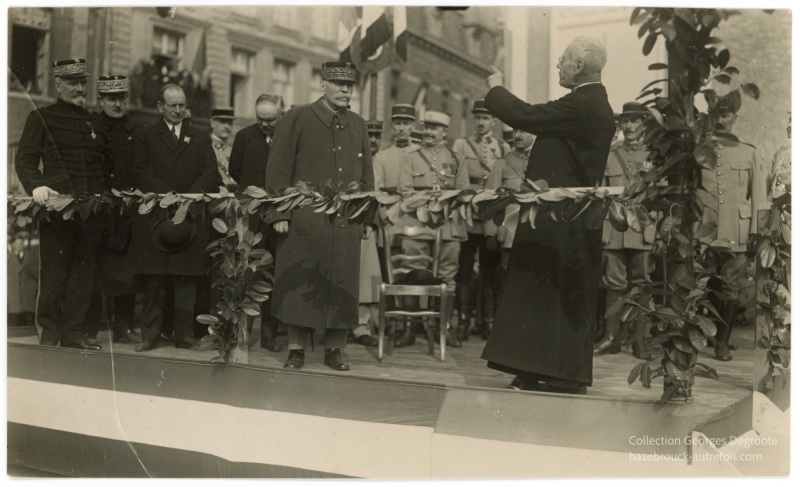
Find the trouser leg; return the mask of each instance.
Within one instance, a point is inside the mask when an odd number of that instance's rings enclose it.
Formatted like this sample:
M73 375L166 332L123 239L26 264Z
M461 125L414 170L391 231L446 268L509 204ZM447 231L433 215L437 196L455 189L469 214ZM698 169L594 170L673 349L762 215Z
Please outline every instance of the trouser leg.
M114 333L124 333L129 330L133 330L133 320L136 294L127 294L125 295L118 295L113 298L114 315L113 328Z
M144 295L141 330L142 334L142 340L155 343L159 341L164 318L164 313L166 286L167 276L149 275L143 277Z
M86 221L78 219L72 221L74 233L72 257L63 300L63 325L62 340L71 343L79 342L83 337L83 330L95 286L95 266L100 243L102 220L96 216L90 216ZM94 323L95 331L100 323Z
M306 347L308 337L311 329L308 327L299 326L286 323L287 330L288 348L290 350L304 350Z
M328 328L325 332L325 349L338 349L345 348L346 344L347 336L347 329L338 329Z
M458 323L464 330L460 333L461 339L468 338L468 332L473 311L473 305L471 297L471 291L474 272L474 263L480 240L484 236L470 233L465 241L460 242L456 273L454 278L456 285L454 307L458 314Z
M482 338L488 338L488 334L492 327L494 321L495 307L495 291L497 284L497 272L500 260L500 254L498 250L489 249L485 244L486 241L484 237L479 248L479 263L481 287L481 298Z
M195 311L197 290L197 282L195 277L174 277L171 279L174 296L174 336L175 340L184 340L192 338L194 334Z
M63 302L70 266L72 262L72 252L74 233L70 228L70 223L55 217L52 221L43 221L39 224L40 244L40 254L39 285L36 310L36 321L42 327L41 343L48 344L56 344L60 341L63 318Z

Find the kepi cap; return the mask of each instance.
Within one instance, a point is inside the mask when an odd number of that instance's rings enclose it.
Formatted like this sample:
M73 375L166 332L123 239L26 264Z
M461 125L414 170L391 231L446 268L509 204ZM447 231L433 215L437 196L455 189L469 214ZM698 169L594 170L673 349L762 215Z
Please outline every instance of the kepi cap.
M121 94L128 93L128 82L126 76L118 75L114 75L110 76L99 76L97 88L99 94Z
M234 109L230 107L223 108L213 108L211 111L211 118L229 119L232 120L235 118L234 113Z
M321 79L324 81L328 80L350 82L356 83L358 75L355 65L350 62L327 62L322 64Z
M485 108L484 102L483 98L479 100L475 100L473 104L473 107L471 111L472 114L481 113L490 114L489 110Z
M423 122L425 123L441 125L447 127L449 127L451 115L443 111L434 109L431 109L426 111L423 118Z
M85 77L89 74L86 70L86 60L81 58L74 59L70 59L57 61L52 62L53 76L64 78L76 78Z
M371 120L366 122L367 126L367 132L370 133L382 133L383 131L383 122L378 120Z
M630 117L649 117L653 114L642 104L637 102L628 102L623 105L623 111L615 116L620 119Z
M396 104L391 107L391 120L400 119L416 120L415 107L409 104Z

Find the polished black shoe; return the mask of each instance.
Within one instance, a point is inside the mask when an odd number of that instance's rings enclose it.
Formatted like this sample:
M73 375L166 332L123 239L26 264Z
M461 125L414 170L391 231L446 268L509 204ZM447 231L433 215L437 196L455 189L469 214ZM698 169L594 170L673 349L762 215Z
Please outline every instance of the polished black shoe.
M483 330L481 332L481 339L485 341L489 338L491 331L493 327L493 321L489 321L484 324Z
M96 334L91 336L87 334L88 335L84 335L84 338L86 342L90 345L99 347Z
M525 391L539 391L540 389L538 380L529 380L523 379L519 377L515 377L515 379L506 387L507 389Z
M370 347L378 347L378 339L370 335L362 335L355 338L354 342L363 346Z
M149 351L157 347L159 342L155 341L145 340L140 343L140 344L136 346L135 351L138 352L144 352Z
M415 344L416 338L416 334L412 331L411 325L407 325L399 337L394 340L393 345L398 348L411 346Z
M341 349L336 348L334 349L325 349L325 355L324 364L334 370L341 371L345 371L350 370L349 364L345 363L341 355Z
M133 330L126 330L122 332L113 332L113 342L118 343L124 343L129 344L138 343L140 340L140 336Z
M185 338L183 339L176 339L174 344L175 348L186 349L195 349L198 344L197 340L193 338Z
M612 335L608 335L602 340L594 347L593 352L595 355L612 354L616 354L620 352L621 348L620 341L617 336Z
M302 368L304 364L304 350L290 350L289 355L287 359L284 364L284 368L289 369L298 370Z
M282 352L282 346L274 341L266 338L262 338L260 342L261 347L271 352Z
M86 338L82 338L76 342L65 342L62 340L61 346L65 348L71 348L85 350L100 350L103 348L99 345L89 343Z

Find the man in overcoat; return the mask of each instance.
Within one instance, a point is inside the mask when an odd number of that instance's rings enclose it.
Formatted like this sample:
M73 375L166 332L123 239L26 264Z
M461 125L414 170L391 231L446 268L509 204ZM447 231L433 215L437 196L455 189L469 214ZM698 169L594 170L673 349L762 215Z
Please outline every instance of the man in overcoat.
M267 161L275 129L285 111L282 96L275 94L262 94L256 99L255 106L256 123L246 127L237 132L230 155L229 173L238 183L241 191L251 185L264 189ZM260 346L272 352L279 352L283 349L276 341L279 321L271 314L272 298L261 303ZM250 228L254 233L261 232L264 237L262 243L275 258L277 237L271 226L263 225L255 215L250 220ZM251 323L253 318L247 317Z
M205 211L202 205L192 205L184 222L178 225L171 224L172 212L156 207L151 213L137 217L133 227L132 257L138 264L133 272L143 276L145 295L142 320L142 341L135 351L149 351L158 345L164 317L164 303L167 286L172 286L174 294L174 343L176 348L194 348L193 329L197 277L205 275L210 267L210 260L206 250L209 239L211 217ZM185 123L186 98L182 88L174 84L167 84L161 89L157 105L163 117L158 121L134 134L134 176L137 188L144 192L166 193L172 191L183 193L217 192L221 183L216 159L209 135Z
M346 344L347 332L358 319L360 239L369 237L373 231L373 226L353 224L341 213L329 215L314 212L312 206L272 215L270 221L280 236L278 240L272 314L286 324L290 351L284 367L299 370L304 364L304 352L310 329L324 335L325 351L325 365L335 370L348 370L349 366L342 357L341 350ZM348 109L357 77L355 66L348 62L329 62L322 65L321 86L323 96L313 103L293 108L286 113L277 126L267 165L266 186L277 189L295 185L301 181L317 185L321 190L330 179L344 186L356 182L364 192L374 190L373 170L366 124L365 120Z
M104 192L111 169L111 156L102 134L93 123L96 116L85 109L87 73L85 59L70 59L53 62L53 74L58 97L54 104L30 112L22 132L15 161L17 174L26 192L31 195L36 204L45 205L48 200L59 195L70 195L79 198ZM82 330L93 293L96 258L102 226L102 218L92 215L85 220L77 216L67 221L55 214L39 223L40 247L39 291L36 308L36 320L41 329L40 344L92 350L100 350L99 344L87 342Z
M555 222L543 207L534 218L535 229L528 223L520 224L517 229L492 333L482 355L490 367L516 376L509 387L526 390L547 390L553 392L585 393L592 380L592 366L597 294L601 273L601 230L588 230L582 217L570 222ZM485 107L507 125L536 135L525 177L531 180L545 179L550 187L593 187L602 181L611 142L615 130L614 117L600 75L606 61L606 48L594 38L578 37L566 49L558 61L559 83L572 91L560 99L541 104L527 104L501 86L502 76L498 71L487 79L490 89L485 98ZM564 203L559 202L552 209L558 216Z
M106 238L98 258L101 265L97 273L95 295L86 320L86 340L93 341L96 337L102 315L103 296L107 297L106 303L112 316L112 338L114 342L137 343L140 337L133 331L135 296L132 270L135 265L129 257L132 218L127 214L114 213L106 216ZM97 85L99 107L103 109L95 121L100 127L113 155L114 168L109 181L110 187L119 191L132 190L135 186L133 178L133 133L141 128L127 113L128 93L128 81L125 75L100 76Z

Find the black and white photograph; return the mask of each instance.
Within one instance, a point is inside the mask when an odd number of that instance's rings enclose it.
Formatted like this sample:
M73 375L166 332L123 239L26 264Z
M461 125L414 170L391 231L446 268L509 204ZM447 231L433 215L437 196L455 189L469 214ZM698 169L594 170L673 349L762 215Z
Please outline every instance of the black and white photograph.
M85 479L454 480L572 480L788 481L791 471L791 227L792 11L789 2L507 3L446 2L422 4L172 1L109 2L17 2L6 5L6 269L5 422L6 480Z

